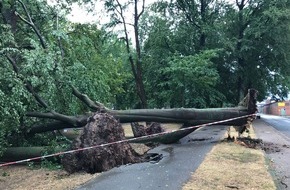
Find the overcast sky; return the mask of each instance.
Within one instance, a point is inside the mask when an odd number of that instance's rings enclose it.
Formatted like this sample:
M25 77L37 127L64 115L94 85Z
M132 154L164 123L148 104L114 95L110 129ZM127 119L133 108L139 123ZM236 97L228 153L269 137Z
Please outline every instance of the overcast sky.
M80 6L76 3L75 2L72 6L72 10L71 14L67 16L68 19L73 22L82 23L92 23L101 24L108 23L109 21L109 19L105 13L104 7L102 3L96 3L98 4L94 7L94 11L92 12L88 12L85 7L82 7ZM145 0L145 6L147 6L156 1L157 0ZM47 0L48 4L53 5L55 5L56 0ZM120 0L121 4L124 0ZM140 3L141 5L141 0Z
M109 22L109 19L104 12L103 4L101 3L97 3L97 5L95 8L93 14L92 12L88 12L84 7L80 7L77 3L74 3L72 7L72 11L70 15L67 17L70 21L80 23L90 23L103 24ZM157 0L145 0L146 7L147 6L151 4ZM53 5L55 1L56 0L47 0L49 3ZM235 3L235 0L224 0L233 3ZM124 1L125 0L120 0L120 2Z

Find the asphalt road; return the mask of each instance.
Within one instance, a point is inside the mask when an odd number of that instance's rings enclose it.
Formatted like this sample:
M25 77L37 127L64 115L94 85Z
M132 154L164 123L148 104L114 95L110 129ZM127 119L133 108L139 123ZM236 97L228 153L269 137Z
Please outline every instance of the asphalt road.
M253 124L255 131L257 137L263 140L264 143L270 145L269 147L271 147L270 151L266 151L266 157L268 158L270 166L270 170L273 176L277 183L278 189L284 190L285 189L290 189L290 118L268 115L264 115L262 114L260 119L255 120Z
M219 140L224 137L225 132L228 127L224 126L212 126L208 127L200 128L182 139L179 144L161 145L149 151L152 153L162 154L163 158L158 162L152 163L148 162L144 163L122 166L103 173L96 178L88 182L76 190L91 190L95 189L110 190L144 190L148 189L169 190L177 190L182 188L182 185L190 179L191 173L195 171L202 162L206 155L216 143Z
M265 114L261 116L263 120L269 124L278 131L282 133L285 137L285 138L289 138L290 141L290 117L283 117L271 115L265 115Z

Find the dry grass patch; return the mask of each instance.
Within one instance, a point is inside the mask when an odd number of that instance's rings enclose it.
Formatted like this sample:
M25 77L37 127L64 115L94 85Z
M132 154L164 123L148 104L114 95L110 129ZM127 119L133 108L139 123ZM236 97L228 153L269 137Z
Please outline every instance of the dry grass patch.
M198 190L202 189L204 190L211 189L246 189L269 190L276 189L274 182L271 176L268 172L263 153L261 150L251 149L242 146L235 143L231 143L223 142L224 143L217 144L207 156L204 161L197 170L193 174L189 182L184 185L183 190Z
M32 190L30 189L37 190L67 190L72 189L83 184L89 180L97 176L98 174L91 175L86 173L77 173L69 175L63 170L55 170L53 171L41 168L42 169L31 169L26 166L11 166L7 167L0 168L0 189L3 190Z

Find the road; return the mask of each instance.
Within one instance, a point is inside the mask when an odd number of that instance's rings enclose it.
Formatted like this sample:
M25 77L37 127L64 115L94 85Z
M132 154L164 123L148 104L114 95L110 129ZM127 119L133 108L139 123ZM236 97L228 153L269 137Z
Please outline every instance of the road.
M260 119L255 120L253 124L255 131L257 137L263 140L265 144L271 145L269 150L266 151L266 156L270 162L271 167L273 176L277 182L278 189L290 189L290 130L290 118L280 117L279 116L267 115L262 114Z
M192 172L194 172L202 162L206 155L219 140L224 137L227 127L225 126L212 126L199 129L183 138L178 144L162 145L149 151L152 153L162 154L163 158L159 162L153 163L148 162L144 163L122 166L103 173L101 175L77 189L78 190L91 190L95 189L110 190L144 190L148 189L169 190L175 190L182 189L182 185L190 179Z
M285 137L290 139L290 117L283 117L271 115L263 115L262 118L264 121L268 123L274 128L283 134Z

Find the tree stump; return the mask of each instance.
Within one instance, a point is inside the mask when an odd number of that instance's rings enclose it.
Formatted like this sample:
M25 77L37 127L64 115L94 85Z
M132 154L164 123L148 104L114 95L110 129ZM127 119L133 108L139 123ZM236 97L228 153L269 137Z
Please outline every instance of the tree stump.
M89 173L95 173L99 172L106 171L114 167L130 163L136 163L142 161L142 157L135 152L132 148L129 143L125 142L107 146L95 148L64 155L62 159L62 163L64 168L67 172L72 173L79 171L85 171ZM83 131L73 144L71 149L76 149L94 146L107 143L118 141L125 139L124 131L119 122L112 116L106 113L99 113L101 114L96 114L89 118L88 122Z

